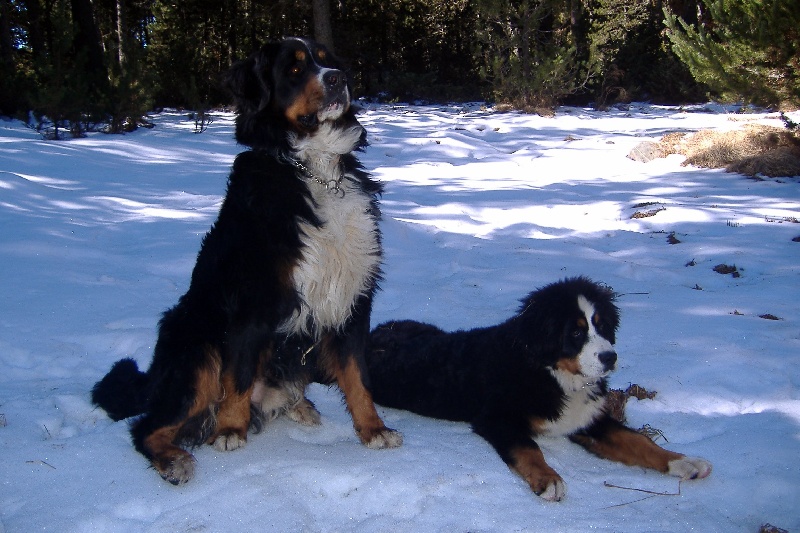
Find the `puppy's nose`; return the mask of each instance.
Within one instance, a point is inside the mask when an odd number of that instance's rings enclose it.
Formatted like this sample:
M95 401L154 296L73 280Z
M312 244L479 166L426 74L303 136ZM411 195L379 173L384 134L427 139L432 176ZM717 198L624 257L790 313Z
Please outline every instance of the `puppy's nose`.
M323 81L325 85L331 88L336 88L342 86L346 83L346 76L343 71L337 70L330 70L323 75Z
M602 365L605 371L609 371L613 369L617 360L617 354L613 351L606 351L599 354L598 358Z

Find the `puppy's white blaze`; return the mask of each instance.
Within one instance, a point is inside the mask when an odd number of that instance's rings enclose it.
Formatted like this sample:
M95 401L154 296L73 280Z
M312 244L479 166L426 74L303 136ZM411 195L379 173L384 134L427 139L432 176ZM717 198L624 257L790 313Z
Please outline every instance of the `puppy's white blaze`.
M378 275L380 264L380 251L377 222L371 217L365 215L371 207L371 198L357 187L345 176L340 185L343 195L330 192L318 182L308 181L312 197L309 201L322 224L319 228L301 221L302 259L293 271L293 284L301 298L301 308L279 327L284 333L301 333L319 335L323 330L339 328L349 319L357 298L365 294ZM343 175L338 163L339 155L350 152L357 144L362 130L358 126L342 132L324 123L315 134L301 139L290 138L297 155L315 177L326 182L339 180Z
M596 312L594 305L582 295L578 297L578 306L584 314L588 327L588 334L583 348L577 357L583 374L589 377L600 377L606 374L603 363L599 359L599 354L613 350L612 344L598 333L592 320Z

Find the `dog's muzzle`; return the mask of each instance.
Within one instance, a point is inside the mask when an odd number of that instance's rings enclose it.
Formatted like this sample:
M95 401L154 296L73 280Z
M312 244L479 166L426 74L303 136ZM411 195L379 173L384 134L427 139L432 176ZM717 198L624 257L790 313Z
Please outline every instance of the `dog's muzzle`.
M321 81L324 89L325 99L323 104L322 113L342 113L348 109L350 104L350 98L349 91L347 87L347 79L346 75L343 71L336 69L326 69L322 72Z
M617 359L617 354L613 351L606 351L598 354L598 361L602 364L604 372L610 372L614 370Z

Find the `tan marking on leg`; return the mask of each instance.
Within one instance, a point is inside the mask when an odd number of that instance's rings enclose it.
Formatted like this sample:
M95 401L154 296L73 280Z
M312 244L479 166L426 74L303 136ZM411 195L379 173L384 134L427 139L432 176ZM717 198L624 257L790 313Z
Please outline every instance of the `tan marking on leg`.
M360 371L352 359L348 359L346 366L342 368L337 368L334 376L340 389L344 393L347 406L351 414L356 432L365 444L369 442L385 429L385 425L377 413L371 395L364 387Z
M377 413L372 396L364 385L360 369L352 356L347 358L346 366L342 367L334 354L330 354L323 345L323 355L326 359L331 374L344 394L348 410L352 417L355 431L363 444L372 449L399 447L402 443L402 436L399 432L386 428L383 422Z
M600 457L632 466L639 466L656 470L665 473L669 472L669 463L677 459L681 459L684 455L666 450L654 443L651 439L628 428L615 428L606 432L602 440L595 439L582 435L574 435L573 440Z
M161 477L171 483L176 485L185 483L193 477L194 471L194 457L188 452L173 443L181 425L175 425L158 429L144 439L143 446L151 455L151 464Z
M195 380L195 399L192 406L189 411L187 419L206 411L211 407L216 405L222 396L220 380L221 368L221 360L217 349L208 348L206 357L207 361L206 366L198 370Z
M197 416L202 416L213 412L213 408L220 396L220 385L219 381L220 367L220 359L217 351L209 348L207 352L207 364L196 373L194 389L195 396L186 418L173 425L160 428L143 439L143 446L149 454L151 463L158 473L166 480L173 484L183 484L190 480L194 473L194 458L190 453L178 446L175 442L187 420ZM212 419L207 423L213 423Z
M224 393L217 416L217 428L210 440L216 449L223 451L233 450L242 447L246 444L247 432L250 421L250 401L254 384L241 394L236 391L235 381L231 373L227 373L222 376L222 386Z
M510 451L513 463L509 466L525 480L536 494L550 501L559 501L565 496L565 486L561 477L546 462L540 448L519 447Z

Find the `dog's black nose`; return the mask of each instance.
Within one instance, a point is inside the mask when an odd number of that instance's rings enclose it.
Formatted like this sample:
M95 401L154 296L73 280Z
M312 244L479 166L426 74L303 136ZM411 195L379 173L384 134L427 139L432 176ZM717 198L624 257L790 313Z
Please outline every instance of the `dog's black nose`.
M343 71L337 70L328 70L323 76L323 81L328 87L333 88L337 87L342 86L346 83L346 76Z
M615 364L617 360L617 354L613 351L607 351L599 354L598 357L599 361L602 363L604 370L608 371L613 369Z

